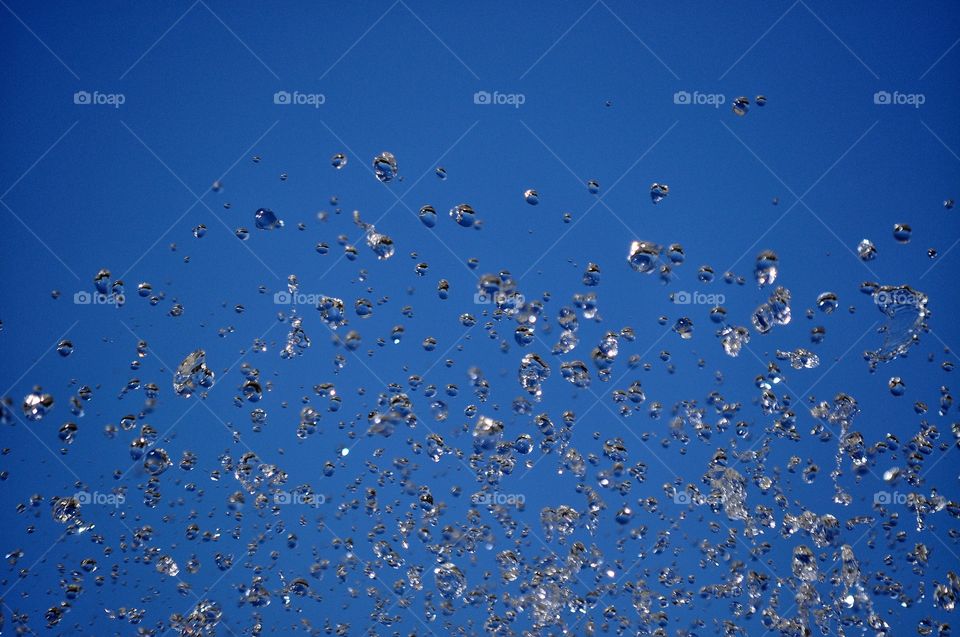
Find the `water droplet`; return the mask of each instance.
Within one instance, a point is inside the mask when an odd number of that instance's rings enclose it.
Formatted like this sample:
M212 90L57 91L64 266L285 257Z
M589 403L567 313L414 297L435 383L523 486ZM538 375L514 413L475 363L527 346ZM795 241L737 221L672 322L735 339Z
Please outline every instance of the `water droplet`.
M346 155L342 153L335 153L331 158L331 164L333 168L339 170L345 167L348 163L348 159Z
M822 312L826 314L832 314L839 306L838 298L836 294L828 291L820 294L817 299L817 308Z
M385 151L377 155L373 160L373 166L377 179L384 183L392 181L398 175L398 164L396 159L392 153Z
M178 367L174 375L173 382L174 391L181 396L187 398L200 388L210 388L213 384L215 375L213 371L208 369L205 364L205 352L201 348L185 357Z
M255 212L255 224L258 229L265 230L272 230L283 226L283 223L272 210L261 208Z
M450 209L449 213L450 217L454 219L457 224L463 227L472 227L476 222L476 214L472 207L466 203L457 205Z
M750 102L748 98L744 96L742 96L735 99L733 103L732 109L735 114L739 116L744 116L748 111Z
M900 377L891 377L888 383L888 386L891 394L898 397L903 395L905 392L905 384Z
M896 241L900 243L907 243L910 241L912 233L912 229L910 225L906 224L894 224L893 236Z
M773 284L777 280L779 259L776 253L770 250L762 251L757 257L755 268L755 277L757 282L760 287Z
M419 211L418 216L420 220L426 227L431 228L435 227L437 220L437 214L433 206L428 204L423 206Z
M650 188L650 196L653 204L658 204L669 195L669 187L667 184L653 183Z
M868 239L863 239L858 245L857 252L860 259L865 262L874 260L877 255L877 250L874 244Z
M661 246L651 242L635 240L631 243L628 255L628 262L635 271L643 273L649 273L655 271L660 262Z

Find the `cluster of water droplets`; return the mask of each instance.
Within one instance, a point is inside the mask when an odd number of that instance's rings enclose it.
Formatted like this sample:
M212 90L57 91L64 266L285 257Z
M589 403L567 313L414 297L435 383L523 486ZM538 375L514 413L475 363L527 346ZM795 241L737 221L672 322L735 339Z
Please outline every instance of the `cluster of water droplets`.
M793 301L790 260L764 249L753 263L753 278L703 265L689 276L730 293L702 301L677 283L688 254L681 244L625 237L615 253L577 262L569 279L548 281L502 268L503 253L463 259L470 285L420 255L437 245L410 245L408 279L383 283L378 269L397 266L395 236L454 235L483 225L469 203L452 204L446 228L430 203L406 215L348 215L346 234L314 244L321 258L339 243L346 268L329 277L310 266L288 276L268 311L283 332L239 346L237 363L221 358L237 328L221 325L169 372L182 414L170 411L169 385L140 374L157 374L146 341L139 341L117 402L142 395L142 405L103 406L102 383L71 383L66 397L33 385L19 406L7 397L0 405L0 423L25 426L43 441L51 414L71 413L53 434L63 456L78 445L86 412L120 423L103 426L106 444L122 443L110 490L99 492L76 476L67 492L27 495L17 507L31 533L43 523L96 549L55 567L60 589L42 616L48 627L63 625L85 583L108 564L112 580L140 572L139 592L103 609L114 633L195 637L285 629L270 612L291 612L304 634L405 634L420 630L499 635L561 634L900 635L895 608L924 604L929 613L916 632L946 635L960 588L944 527L960 516L960 507L924 477L960 437L954 422L949 441L933 419L950 415L953 400L946 384L938 388L936 417L918 400L916 424L866 423L859 402L842 391L825 400L813 393L823 376L800 395L790 385L847 354L822 347L827 328L817 324L797 343L797 322L842 320L839 301L855 283L834 279ZM865 375L910 354L929 330L929 298L910 285L859 285L879 312L879 346L863 353ZM386 151L359 166L388 188L401 179L396 156ZM103 268L94 278L93 293L123 299L124 285ZM158 616L154 589L173 590L189 603ZM270 232L286 227L276 212L257 207L253 227ZM516 204L550 208L551 193L528 188ZM653 183L648 194L661 211L675 202L666 183ZM74 357L93 344L62 338L55 347L61 358ZM905 371L882 382L896 399L907 394ZM198 572L229 579L222 593L199 586ZM167 298L144 281L137 293L151 308ZM327 170L339 175L358 167L338 151ZM854 251L866 263L877 259L877 248L865 238ZM637 326L611 324L603 315L621 315L625 303ZM897 224L893 239L906 244L913 234L909 224ZM830 489L818 488L820 464L827 455ZM185 307L174 299L163 320L181 319ZM744 96L733 102L734 113L745 116L752 102ZM32 619L19 611L11 621L22 634ZM607 290L622 275L638 287ZM671 309L653 316L648 306L665 300ZM917 533L938 533L908 536L900 518L909 518ZM15 566L24 552L12 546L6 558ZM175 436L178 417L195 431ZM202 223L190 231L197 240L208 234ZM448 186L447 169L429 167ZM229 311L243 316L246 304L232 303ZM200 452L180 443L192 434ZM599 194L599 181L588 181L588 193Z

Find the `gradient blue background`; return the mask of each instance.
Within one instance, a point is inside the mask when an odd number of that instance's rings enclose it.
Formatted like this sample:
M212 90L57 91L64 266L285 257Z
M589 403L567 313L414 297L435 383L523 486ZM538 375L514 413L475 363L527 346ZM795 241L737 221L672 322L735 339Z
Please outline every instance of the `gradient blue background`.
M322 3L265 7L261 3L63 4L8 3L0 10L3 162L0 166L3 280L0 376L15 408L36 383L58 399L46 420L3 428L2 549L26 554L2 573L4 615L22 611L37 634L133 634L134 627L105 619L102 607L142 607L151 629L197 601L121 546L138 526L153 526L152 545L184 562L195 552L203 564L198 575L180 574L198 596L219 600L226 614L218 634L246 634L253 620L237 589L253 577L248 564L262 564L274 602L262 611L267 633L285 631L301 620L350 622L356 635L371 627L369 588L393 602L388 586L406 574L384 566L377 585L355 563L341 583L332 569L312 583L324 602L298 600L301 615L282 609L281 577L303 576L314 552L336 563L346 556L334 537L353 537L358 560L373 560L362 493L346 490L356 477L373 486L368 461L385 470L401 455L420 465L413 478L448 504L437 526L464 524L475 477L450 456L435 464L410 448L432 431L469 450L467 404L476 403L465 370L478 365L491 383L491 398L479 411L506 421L508 437L535 432L528 417L511 414L519 359L527 350L542 353L554 369L536 413L588 412L575 426L573 444L584 453L599 451L593 435L624 438L632 462L647 462L650 477L625 498L600 490L608 504L598 536L576 535L599 546L617 574L654 583L661 565L698 577L692 590L721 580L726 568L699 568L698 539L723 540L697 520L683 522L671 540L687 550L632 564L680 512L659 487L675 477L698 484L715 447L731 448L729 432L680 456L677 443L663 451L672 404L718 391L743 405L756 442L770 421L757 409L754 382L776 350L808 346L811 326L827 327L818 370L785 372L791 392L823 401L844 390L861 402L856 426L871 445L892 431L905 443L926 417L949 445L951 415L936 416L940 388L953 380L941 367L960 340L956 278L960 221L941 202L958 194L960 133L957 129L960 13L954 3L833 3L643 4L610 1L594 3L445 5L434 3ZM594 382L589 392L567 385L545 343L518 347L509 320L494 324L490 339L473 297L478 273L511 271L527 299L549 292L547 344L557 340L556 313L576 292L597 291L603 323L581 322L581 346L565 359L585 359L605 331L633 325L637 341L623 344L611 383ZM794 322L752 342L737 360L724 356L704 307L677 308L668 293L686 289L726 294L730 323L747 325L750 311L767 296L752 283L753 259L765 247L780 254L782 283L793 292ZM329 496L320 530L312 511L259 516L249 504L239 524L225 506L236 481L208 479L223 451L237 457L249 449ZM959 562L954 520L941 512L920 536L906 507L899 514L908 541L890 547L882 529L855 549L866 573L890 571L915 598L919 581L939 581ZM865 280L912 285L930 295L931 331L909 355L869 375L860 353L880 341L870 328L882 317L857 287ZM160 480L163 499L155 510L142 506L143 471L129 469L129 432L107 440L102 426L143 408L143 391L116 398L131 377L160 385L159 405L143 419L161 431L175 461L186 448L200 455L192 474L173 466ZM291 273L300 277L301 291L343 297L365 341L355 355L335 346L313 310L302 311L313 345L300 360L279 359L286 330L271 299ZM814 487L788 475L789 497L842 520L871 512L872 493L883 487L870 473L858 485L846 462L842 482L858 501L845 509L829 502L835 440L823 445L811 438L808 406L794 397L803 442L776 441L771 467L795 454L822 467ZM434 422L422 392L410 392L424 427L368 439L365 420L386 385L426 371L425 383L459 385L447 422ZM525 494L530 556L568 548L542 541L541 507L585 504L552 456L506 479L500 491ZM85 535L61 538L46 500L78 491L77 481L92 491L128 487L123 517L110 509L84 509L104 543ZM684 245L688 259L669 286L630 271L624 257L633 238ZM171 394L170 367L201 346L219 377L204 407ZM42 612L62 599L58 581L88 556L121 575L99 587L85 575L83 592L58 628L46 630ZM302 400L321 382L335 382L344 404L304 443L293 436ZM662 419L618 418L608 392L636 380L666 409ZM120 309L72 304L102 267L126 283L127 304ZM649 524L648 538L616 548L629 529L612 523L616 507L648 495L660 498L662 515L639 513L631 525ZM424 624L396 605L397 624L377 634L439 631L486 617L482 605ZM377 263L350 217L355 208L396 241L397 255ZM875 600L898 636L935 611L928 595L910 608ZM710 635L727 606L697 597L693 609L671 609L670 633L701 617ZM273 387L260 404L235 407L242 358ZM231 233L264 205L280 213L287 227L240 242ZM388 540L413 500L394 483L378 489ZM474 587L491 568L490 590L501 589L489 550L455 558ZM919 491L956 495L956 457L945 457ZM369 173L370 159L384 149L396 154L404 180L382 186ZM425 591L413 593L412 612L423 620L423 595L433 593L433 559L416 539L406 558L425 567ZM808 539L783 539L770 533L772 569L787 577L792 547ZM919 540L934 552L927 575L914 576L902 556ZM468 201L485 223L481 232L458 228L445 211ZM924 94L923 107L876 105L872 95L881 90ZM840 311L808 321L803 314L826 289L840 295ZM722 108L673 103L680 90L724 94ZM324 94L322 107L273 104L280 90ZM480 90L524 94L521 108L473 103ZM74 92L123 93L122 107L73 104ZM734 96L761 94L770 101L739 119L729 109ZM96 390L81 419L69 415L68 398L82 384ZM221 530L218 543L184 540L192 509L202 530ZM351 310L357 297L390 298L363 322ZM865 236L876 242L880 257L866 267L851 253ZM62 453L56 430L66 420L79 423L78 439ZM683 342L668 327L683 314L695 320L695 337ZM588 261L602 268L602 286L585 290L579 280ZM412 214L429 202L442 216L432 232ZM263 434L251 432L248 411L257 405L270 413ZM134 293L142 280L166 296L155 308ZM670 184L670 198L653 207L647 190L653 181ZM230 552L240 565L222 577L211 557ZM894 243L891 230L898 221L913 225L910 244ZM140 370L129 369L139 337L151 346ZM894 374L906 380L907 395L894 399L885 386ZM376 345L398 323L407 330L401 344ZM356 262L341 258L340 234L360 248ZM717 282L700 285L695 272L704 263L716 269ZM77 350L66 359L52 350L65 333ZM627 370L628 355L640 353L653 370ZM481 323L469 331L456 320L463 311L477 314ZM20 514L15 508L36 492L45 502ZM499 551L511 544L486 512ZM743 287L722 283L727 269L749 279ZM870 467L878 474L903 458L887 455ZM342 172L329 167L336 151L350 158ZM450 300L436 298L440 278L450 280ZM245 547L260 532L266 539L252 558ZM265 354L248 353L258 336L271 344ZM762 571L742 544L733 555ZM537 208L523 202L526 188L540 191ZM338 514L336 505L356 498L362 507ZM583 183L600 180L602 205ZM339 464L332 478L320 476L326 460ZM433 353L419 346L428 335L439 341ZM624 595L609 601L633 617ZM190 231L201 222L210 230L200 241ZM182 318L166 315L174 302L184 305ZM918 399L932 407L923 417L913 412ZM703 508L694 517L729 522ZM297 549L285 548L290 531L300 536ZM331 244L330 255L314 252L318 240ZM752 490L749 505L771 501ZM763 634L756 616L744 630ZM674 374L657 355L669 350ZM581 595L596 585L585 572ZM600 622L605 599L589 615ZM649 450L636 438L651 431ZM183 489L192 480L204 495Z

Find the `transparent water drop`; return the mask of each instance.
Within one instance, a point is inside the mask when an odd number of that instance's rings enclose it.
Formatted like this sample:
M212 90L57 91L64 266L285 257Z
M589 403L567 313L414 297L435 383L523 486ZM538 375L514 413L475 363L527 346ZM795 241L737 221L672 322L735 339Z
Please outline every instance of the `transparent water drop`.
M375 157L372 162L376 178L383 183L387 183L393 180L398 175L398 164L396 159L392 153L385 151Z
M773 284L776 281L778 274L779 259L776 253L770 250L765 250L757 256L754 273L757 282L760 287Z
M472 207L468 204L463 203L455 206L449 210L449 216L459 225L463 227L472 227L476 222L476 214Z
M748 97L742 96L736 98L733 102L732 109L735 114L742 117L747 113L749 109L750 101Z
M839 304L838 298L836 294L828 291L820 294L817 299L817 308L822 312L826 314L831 314L838 308Z
M272 230L278 228L283 227L283 223L272 210L265 208L259 208L255 213L255 225L257 229L266 230Z
M893 236L896 241L900 243L907 243L911 240L912 230L911 225L898 223L894 225L893 232Z
M431 228L435 227L437 220L437 214L433 206L428 204L423 206L419 211L418 216L420 220L426 227Z
M891 394L898 397L904 395L906 387L904 381L899 377L891 377L888 382L888 386Z
M667 184L653 183L650 188L650 197L653 204L658 204L669 195L669 187Z

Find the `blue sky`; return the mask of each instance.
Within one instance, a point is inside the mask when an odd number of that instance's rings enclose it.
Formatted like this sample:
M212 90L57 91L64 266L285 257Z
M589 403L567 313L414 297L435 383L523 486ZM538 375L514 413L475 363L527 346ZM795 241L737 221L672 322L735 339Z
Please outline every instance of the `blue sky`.
M523 582L551 555L566 556L576 539L604 556L564 584L577 595L606 590L585 615L563 612L560 621L576 635L610 603L640 630L625 583L646 580L656 594L692 591L692 605L668 607L670 633L712 634L730 614L729 600L702 599L699 590L728 578L728 559L789 581L791 552L810 538L781 536L784 515L810 510L842 520L838 544L818 549L825 604L840 543L852 544L867 578L885 573L903 584L908 608L876 594L872 603L895 635L912 631L923 617L949 621L930 594L959 558L951 512L934 513L921 533L907 505L880 512L872 504L878 491L957 497L952 412L936 413L955 361L959 222L943 201L956 197L960 163L957 118L960 15L953 3L739 3L736 7L615 2L449 6L433 3L298 3L267 12L257 3L90 4L50 7L6 0L0 10L4 52L0 181L4 268L0 368L15 417L4 427L3 552L25 552L0 575L5 623L17 612L37 634L128 634L126 621L107 619L102 608L143 608L143 625L162 634L200 599L216 600L224 611L218 634L244 634L260 611L267 631L278 632L306 618L315 629L340 620L363 635L378 598L397 620L377 634L476 631L521 591L501 581L493 556L511 547L524 556ZM750 507L774 507L777 526L756 539L723 513L674 503L661 485L699 485L716 450L768 449L761 465L741 460ZM526 532L514 537L485 506L472 518L470 496L480 488L470 456L476 412L504 421L506 440L530 433L536 445L493 490L526 500L511 516ZM737 359L724 355L707 305L679 306L669 296L678 292L722 295L728 324L750 326L750 313L771 294L753 281L754 258L766 248L779 255L779 284L792 291L793 321L751 341ZM859 287L863 281L910 286L928 295L931 314L917 345L871 375L861 353L879 346L883 315ZM869 449L892 433L904 446L871 457L859 474L845 456L839 483L855 497L848 507L831 502L837 435L821 442L809 407L842 392L855 396L861 409L853 424ZM226 501L240 486L230 467L245 452L288 472L286 488L309 483L327 499L323 506L265 512L248 501L239 517ZM296 359L281 359L290 308L272 302L294 274L303 294L341 298L362 344L353 352L341 347L312 307L298 308L312 346ZM544 304L533 344L515 342L516 321L474 301L478 275L507 271L526 300ZM672 438L670 422L680 401L705 402L712 391L737 404L750 435L715 428L710 440ZM493 611L459 596L444 615L433 574L447 525L481 536L475 556L462 539L440 554L463 570L469 586L500 597ZM135 431L102 432L127 414L153 427L175 464L156 480L159 505L143 501L149 477L128 452ZM125 505L83 507L95 530L71 536L48 513L52 497L125 488ZM595 529L581 523L566 543L547 537L540 512L564 504L586 510L581 483L598 490L606 506ZM667 282L632 271L625 259L632 240L682 245L686 257ZM585 477L573 476L558 453L542 453L534 416L545 412L559 428L566 410L577 415L567 444L589 460ZM774 390L796 415L797 440L768 435L775 418L759 409L756 379L775 361L784 374ZM394 383L410 396L419 422L385 437L367 435L369 416ZM597 475L612 469L601 443L619 437L650 474L624 494L601 486ZM205 399L175 396L171 373L185 356L200 347L218 380ZM553 356L559 309L595 292L601 320L580 316L579 345L570 355ZM519 360L529 352L541 354L553 370L530 414L515 409ZM881 476L893 466L910 473L908 441L930 425L940 432L914 480L885 485ZM66 598L61 585L87 556L99 562L59 624L49 629L43 613ZM74 303L103 267L126 286L124 306ZM589 356L605 333L633 327L605 383ZM394 240L395 256L378 262L352 219L353 210ZM36 384L56 398L43 421L26 422L19 405ZM371 162L383 150L397 156L400 177L385 185L373 178ZM808 347L821 358L818 369L793 370L774 353ZM244 363L258 369L265 396L256 405L240 398ZM626 418L613 394L637 380L648 400ZM585 360L592 386L579 390L562 379L560 363ZM285 609L280 591L295 577L306 577L319 600L297 598ZM266 609L237 602L259 574L273 599ZM301 408L308 403L323 413L316 435L296 438ZM720 544L734 531L721 566L703 565L699 539ZM463 451L433 462L422 449L432 432ZM483 222L479 230L456 226L446 211L467 202ZM382 538L405 556L397 570L377 562L373 544ZM408 517L431 532L402 549L397 525ZM286 226L273 232L254 229L257 208L275 210ZM786 469L791 455L821 468L812 485ZM655 583L662 567L695 574L695 582L669 587ZM805 316L825 290L839 295L838 311ZM415 565L424 569L424 588L390 591ZM930 565L918 572L906 557L919 541L931 549ZM423 487L442 505L434 519L412 504ZM168 554L182 567L178 578L159 574L152 562ZM70 399L84 385L93 390L82 415L70 413ZM735 97L767 97L740 118L731 111ZM467 372L481 368L491 395L480 401ZM333 383L343 405L333 412L315 386ZM694 338L684 341L670 329L681 316L693 320ZM435 229L419 223L416 211L429 203L440 215ZM864 263L855 253L864 237L876 244L878 259ZM670 196L653 206L648 192L652 182L669 184ZM600 267L600 286L581 283L588 262ZM671 547L638 560L669 529ZM185 539L192 521L218 540ZM70 445L56 435L67 421L80 429ZM335 565L314 580L308 565L325 558ZM895 398L887 388L890 377L902 377L907 393ZM740 620L747 634L763 634L759 616ZM897 222L912 226L910 243L893 240ZM269 413L260 433L249 422L255 407ZM613 519L624 504L637 512L626 526ZM187 449L199 458L191 473L178 466ZM356 316L355 300L371 300L372 317ZM147 524L153 535L137 547L129 538ZM140 282L150 282L157 302L136 295ZM444 421L430 413L437 398L450 409ZM754 480L774 476L778 487L763 493ZM365 510L366 488L377 488L377 508ZM717 273L711 284L696 278L703 264ZM217 569L216 555L233 555L234 568ZM847 529L842 523L861 514L872 522ZM512 629L530 629L531 613L523 612ZM827 329L822 344L809 342L815 325ZM727 270L747 279L743 286L722 281ZM341 171L329 165L335 152L349 158ZM54 350L66 338L75 348L66 358ZM149 382L160 387L156 404L147 405ZM523 201L530 187L540 193L538 206ZM342 242L357 246L357 259L345 258ZM664 406L659 420L647 416L655 400ZM441 278L449 282L449 299L436 294ZM146 340L150 353L138 360L137 341ZM799 617L786 599L777 612ZM185 572L193 554L201 569Z

